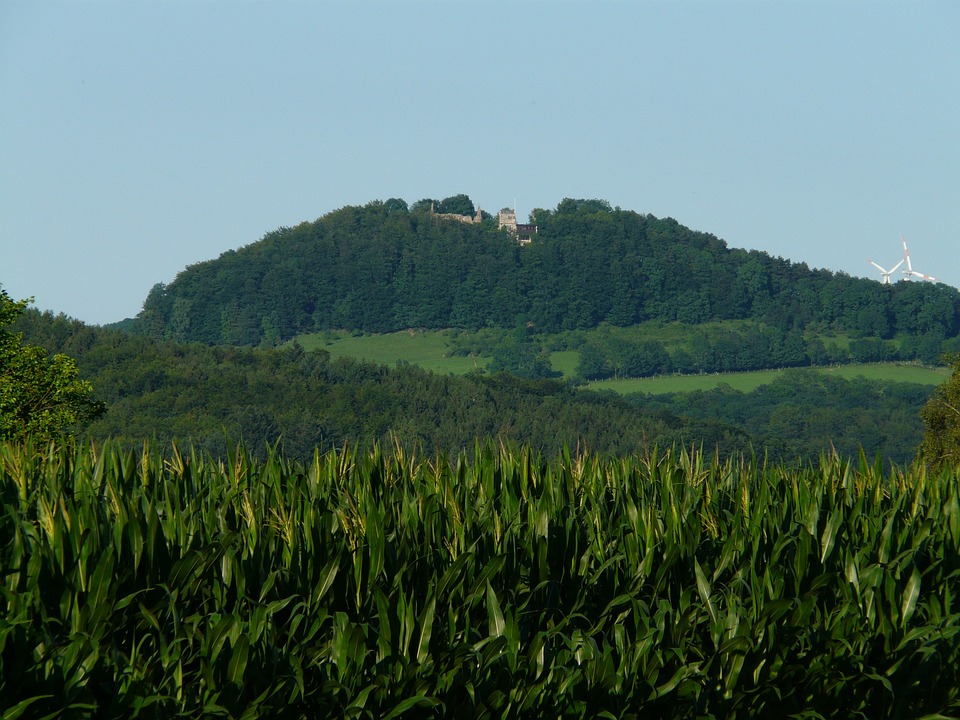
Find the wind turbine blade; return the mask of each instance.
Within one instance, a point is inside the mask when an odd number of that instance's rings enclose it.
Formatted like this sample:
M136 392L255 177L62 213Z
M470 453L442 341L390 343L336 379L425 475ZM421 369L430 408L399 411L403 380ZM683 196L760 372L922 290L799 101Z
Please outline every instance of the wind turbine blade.
M888 271L876 263L871 260L868 259L868 262L876 268L882 272L880 273L886 274Z
M905 240L905 238L902 234L902 242L904 250L904 258L907 264L907 274L912 274L912 269L909 257L907 246Z
M898 269L904 262L906 260L902 260L896 264L889 272L892 273Z

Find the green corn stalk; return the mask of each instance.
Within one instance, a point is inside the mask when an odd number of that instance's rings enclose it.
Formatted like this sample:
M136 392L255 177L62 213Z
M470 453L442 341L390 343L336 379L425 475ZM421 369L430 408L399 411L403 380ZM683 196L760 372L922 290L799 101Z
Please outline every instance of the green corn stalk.
M826 456L817 467L773 467L749 458L707 458L695 450L653 449L648 455L616 460L566 451L553 460L535 457L528 449L478 443L472 455L425 460L400 446L361 455L346 447L298 466L273 449L260 459L238 444L222 463L187 446L126 450L113 445L34 445L0 445L0 561L0 703L11 716L74 714L224 716L348 714L362 718L404 713L498 715L520 712L548 717L647 715L682 718L703 710L717 717L787 714L886 717L956 714L959 686L960 490L956 473L880 467Z

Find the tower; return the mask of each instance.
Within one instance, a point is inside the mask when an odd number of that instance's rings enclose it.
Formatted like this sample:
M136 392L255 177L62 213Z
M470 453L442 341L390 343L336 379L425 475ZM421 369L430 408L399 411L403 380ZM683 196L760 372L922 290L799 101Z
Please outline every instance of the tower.
M507 228L509 232L516 234L517 228L516 214L515 210L508 208L504 208L499 211L498 220L498 228L500 229Z

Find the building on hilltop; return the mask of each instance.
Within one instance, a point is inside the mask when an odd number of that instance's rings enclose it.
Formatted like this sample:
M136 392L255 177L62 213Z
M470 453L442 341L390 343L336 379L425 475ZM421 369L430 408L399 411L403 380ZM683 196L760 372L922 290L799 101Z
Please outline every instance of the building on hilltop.
M506 208L499 210L498 219L498 226L500 230L505 228L512 234L516 236L518 241L522 244L531 243L533 235L536 235L538 230L537 225L533 224L518 224L516 220L516 213L515 209Z
M500 229L507 228L509 232L516 233L517 226L515 210L508 208L504 208L499 211L498 218L498 228Z
M538 226L534 224L517 224L515 232L518 240L521 244L526 244L531 242L533 236L537 234L538 230Z
M434 205L431 201L431 213L435 218L454 220L467 224L479 224L483 221L482 210L478 207L475 214L473 216L454 213L435 213Z
M521 224L516 222L516 209L504 208L499 211L498 220L498 229L506 228L510 234L516 237L517 241L522 244L530 243L533 236L537 234L539 228L534 224ZM430 205L430 215L438 219L451 220L467 224L480 224L483 220L482 210L478 207L474 215L463 215L456 213L437 213L433 201Z

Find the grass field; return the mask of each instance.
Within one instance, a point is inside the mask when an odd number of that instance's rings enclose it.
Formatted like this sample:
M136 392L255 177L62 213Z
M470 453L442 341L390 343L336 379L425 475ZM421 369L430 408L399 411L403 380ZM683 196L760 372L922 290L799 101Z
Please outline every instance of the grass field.
M406 362L440 374L464 374L488 367L489 357L454 356L450 354L456 330L408 330L395 333L355 335L341 330L302 336L296 339L306 350L324 349L334 358L348 356L393 366L400 362ZM651 378L609 380L590 383L587 387L594 390L612 390L620 394L643 393L659 394L712 389L724 383L737 390L748 392L758 387L772 382L786 372L795 372L789 369L750 372L691 375L674 375ZM949 377L949 369L897 363L857 364L817 369L847 379L862 377L871 380L939 385ZM550 354L551 365L566 378L573 378L580 355L576 350L557 350ZM832 338L832 341L842 341L846 338ZM677 329L666 325L666 331Z
M832 373L848 379L863 377L869 380L883 380L934 385L939 385L947 380L951 371L949 367L933 367L899 363L882 363L880 364L852 365L827 368L822 369L823 372Z
M443 374L465 374L479 368L484 370L490 358L478 357L448 356L450 349L450 331L429 331L410 330L387 334L352 335L341 331L301 336L296 339L307 350L324 349L334 358L345 356L353 357L393 366L399 361L404 361L431 371Z
M709 390L724 384L742 392L748 392L771 382L787 373L797 372L801 369L786 369L750 372L691 375L675 375L659 377L602 381L590 383L588 387L593 390L612 390L621 394L641 393L660 394ZM869 380L937 385L942 383L949 377L949 368L936 368L905 364L883 363L879 364L855 364L816 369L817 371L849 379L863 377Z
M579 361L579 352L575 351L555 351L550 354L550 361L553 369L562 372L565 378L571 377L575 374L577 365Z

